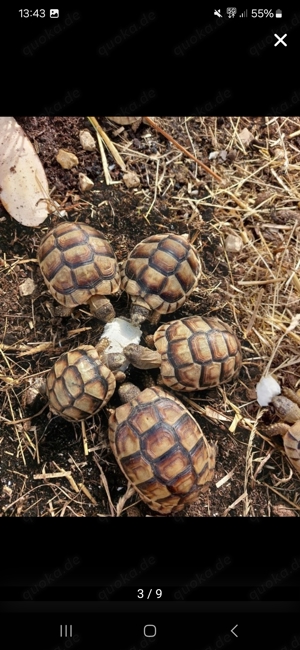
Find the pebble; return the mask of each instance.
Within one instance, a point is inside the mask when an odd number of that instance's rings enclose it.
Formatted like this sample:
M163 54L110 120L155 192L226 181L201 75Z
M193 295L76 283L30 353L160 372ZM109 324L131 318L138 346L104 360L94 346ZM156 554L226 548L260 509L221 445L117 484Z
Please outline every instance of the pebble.
M79 161L76 155L68 151L60 148L56 157L57 162L65 169L70 169L79 164Z

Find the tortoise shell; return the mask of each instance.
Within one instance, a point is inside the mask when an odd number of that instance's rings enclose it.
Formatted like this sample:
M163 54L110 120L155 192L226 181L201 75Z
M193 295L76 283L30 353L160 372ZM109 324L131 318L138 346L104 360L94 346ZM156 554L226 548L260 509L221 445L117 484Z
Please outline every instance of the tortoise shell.
M190 316L185 318L161 325L154 334L154 344L161 356L161 376L165 385L177 391L190 391L211 388L228 381L238 372L242 363L241 346L236 336L228 325L215 317L205 318L198 316Z
M274 424L267 428L269 435L280 435L283 437L283 441L286 454L289 459L291 464L296 471L300 474L300 391L295 392L287 387L283 387L282 394L276 396L272 399L272 403L275 408L276 413L282 421Z
M290 426L283 437L283 441L286 454L295 470L300 474L300 421Z
M116 386L116 381L114 375L100 360L96 350L93 346L83 345L61 355L47 375L46 382L46 393L48 397L50 409L67 420L76 421L84 420L99 411L108 401L113 394Z
M112 248L102 233L94 228L83 223L77 223L63 222L47 233L41 242L38 252L38 259L43 277L50 292L59 303L70 309L81 304L86 304L93 295L110 295L119 290L120 282L118 264Z
M135 246L128 258L123 264L121 270L121 286L131 297L133 302L141 298L145 301L150 309L162 314L173 312L182 305L193 290L197 283L201 272L201 267L198 254L194 247L188 241L187 236L168 234L159 234L148 237Z
M167 514L180 511L187 505L196 501L200 493L207 490L213 477L215 464L215 447L209 445L197 422L179 400L157 387L152 387L142 391L137 398L117 408L109 419L109 439L113 452L122 471L149 507L162 514Z

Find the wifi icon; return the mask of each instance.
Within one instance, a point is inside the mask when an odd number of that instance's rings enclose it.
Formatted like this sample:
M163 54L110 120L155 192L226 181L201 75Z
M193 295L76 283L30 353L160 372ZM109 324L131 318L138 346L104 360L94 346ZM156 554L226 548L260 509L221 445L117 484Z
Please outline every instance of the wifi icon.
M248 10L245 10L244 12L239 15L239 17L247 17L248 15Z

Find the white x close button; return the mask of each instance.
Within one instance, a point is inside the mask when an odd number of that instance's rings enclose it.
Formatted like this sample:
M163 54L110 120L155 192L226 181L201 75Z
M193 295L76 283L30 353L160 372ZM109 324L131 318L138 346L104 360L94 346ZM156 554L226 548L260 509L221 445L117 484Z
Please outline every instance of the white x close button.
M287 34L285 34L281 37L280 37L275 33L274 32L274 36L278 39L276 43L274 45L275 47L279 45L280 43L286 47L287 47L287 43L284 42L285 37L286 39Z

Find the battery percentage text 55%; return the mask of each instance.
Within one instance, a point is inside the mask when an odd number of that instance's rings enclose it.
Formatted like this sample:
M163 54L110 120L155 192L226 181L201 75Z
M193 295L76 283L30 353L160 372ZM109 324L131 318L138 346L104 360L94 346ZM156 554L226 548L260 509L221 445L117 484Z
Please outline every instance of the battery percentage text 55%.
M137 598L140 599L153 600L157 600L162 598L162 590L160 589L146 588L148 589L138 589L137 592Z
M251 12L251 17L256 18L261 18L266 17L273 18L274 16L275 15L273 10L271 9L252 9Z

